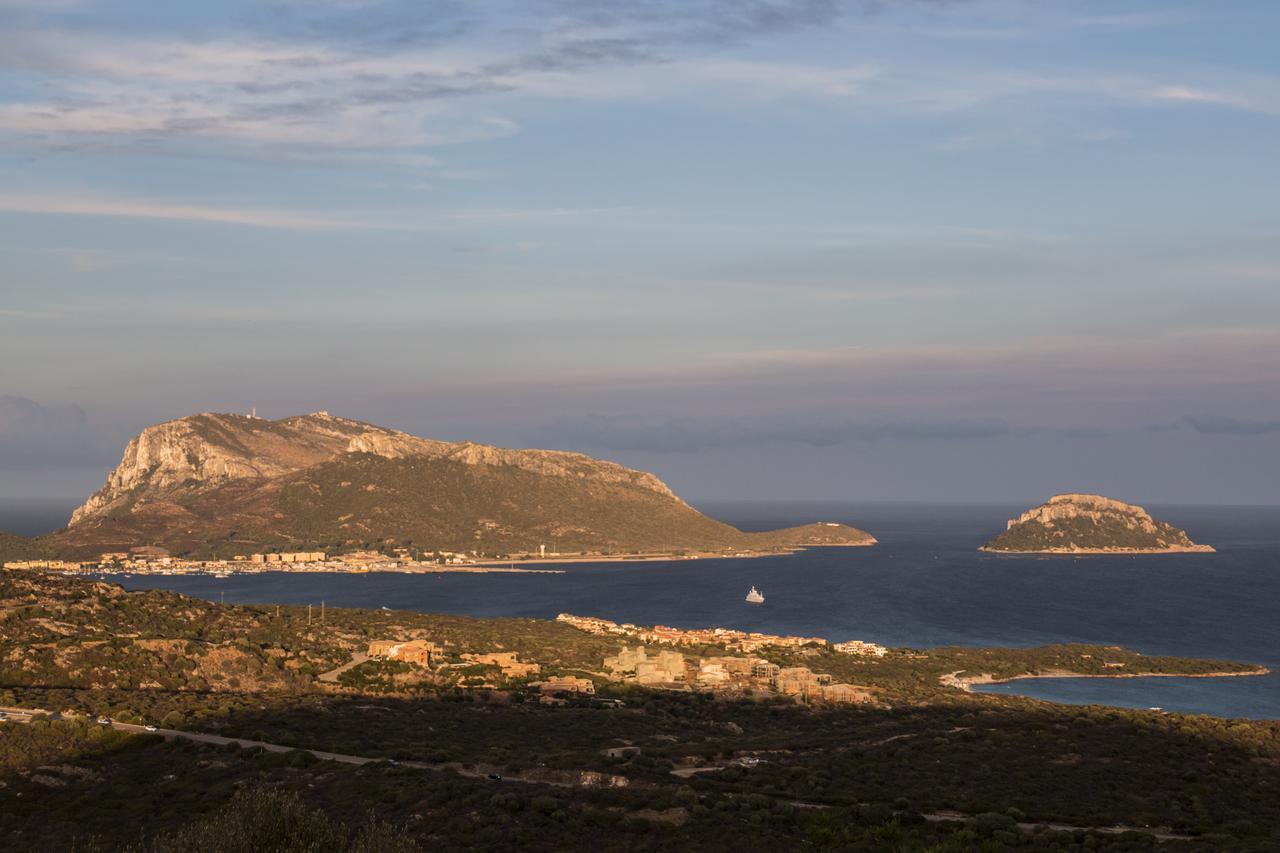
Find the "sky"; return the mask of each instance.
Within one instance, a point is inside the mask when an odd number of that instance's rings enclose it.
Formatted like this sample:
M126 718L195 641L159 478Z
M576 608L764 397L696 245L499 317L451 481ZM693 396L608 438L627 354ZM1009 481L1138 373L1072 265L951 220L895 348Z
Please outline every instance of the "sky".
M100 485L130 437L149 424L201 411L251 411L270 418L321 410L437 438L577 450L656 472L681 494L696 499L1035 502L1069 489L1157 503L1280 504L1280 5L1271 0L1207 2L1090 0L441 0L288 0L202 4L131 0L0 0L0 498L80 498Z

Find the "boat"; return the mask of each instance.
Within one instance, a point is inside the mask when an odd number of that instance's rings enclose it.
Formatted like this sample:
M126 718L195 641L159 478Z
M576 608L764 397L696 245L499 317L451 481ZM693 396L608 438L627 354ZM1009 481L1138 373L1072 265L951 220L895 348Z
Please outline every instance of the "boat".
M745 598L746 602L756 604L760 604L764 603L765 599L762 593L761 593L753 586L752 586Z

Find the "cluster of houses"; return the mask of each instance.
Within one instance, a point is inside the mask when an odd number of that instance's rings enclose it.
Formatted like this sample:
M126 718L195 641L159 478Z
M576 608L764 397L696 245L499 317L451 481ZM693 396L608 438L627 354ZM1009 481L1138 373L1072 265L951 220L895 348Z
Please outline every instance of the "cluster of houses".
M715 627L702 629L681 629L665 626L642 627L627 623L620 624L604 619L560 613L556 620L593 634L621 636L637 640L643 643L688 646L719 645L731 650L752 653L768 647L801 648L808 646L830 647L836 652L853 655L882 657L888 652L887 648L878 644L855 640L831 645L826 638L767 634Z
M387 640L375 640L368 643L367 654L370 658L405 661L446 675L450 670L465 670L468 666L483 665L498 667L502 681L526 679L541 674L539 663L520 661L517 652L462 653L459 662L448 662L443 646L428 640L416 639L407 641ZM566 704L566 695L594 697L596 683L589 678L567 675L557 675L541 680L528 682L528 686L537 690L542 704ZM496 683L486 681L479 686L498 687Z
M815 672L804 666L782 667L760 657L722 656L689 658L677 651L661 650L652 655L642 646L634 648L623 646L619 654L604 658L604 667L614 678L642 685L662 688L707 691L775 692L808 700L834 702L872 702L874 698L872 689L851 684L835 683L830 675Z
M872 702L874 698L871 688L834 682L829 675L814 672L804 666L782 667L763 658L730 655L696 658L668 648L651 652L643 646L630 647L623 645L618 654L604 658L603 667L610 680L669 690L782 694L810 701L843 702ZM476 665L494 666L500 671L500 682L528 679L541 673L539 663L520 661L517 652L465 653L448 662L444 647L427 639L375 640L368 643L367 653L370 658L404 661L444 675ZM595 692L595 682L589 678L570 675L559 675L528 683L539 692L541 700L549 704L561 704L566 694L592 696ZM486 680L481 686L497 687L498 683Z
M424 638L404 641L388 640L374 640L369 642L366 655L371 658L402 661L433 670L452 669L463 669L477 665L498 667L503 680L514 680L527 678L540 672L539 663L519 661L517 652L465 653L459 656L460 662L447 662L445 647Z

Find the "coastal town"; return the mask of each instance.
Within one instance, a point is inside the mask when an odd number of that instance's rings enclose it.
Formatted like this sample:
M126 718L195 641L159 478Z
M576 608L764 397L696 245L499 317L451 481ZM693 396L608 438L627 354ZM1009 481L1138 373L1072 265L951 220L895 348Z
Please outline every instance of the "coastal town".
M837 682L829 674L816 672L805 666L782 666L754 653L771 650L828 648L839 653L882 658L888 651L885 647L860 641L832 644L823 638L775 635L716 628L684 631L663 626L643 628L596 618L561 614L557 621L591 633L635 640L637 644L623 643L616 654L603 657L599 670L582 675L560 674L542 677L539 663L519 660L518 654L510 651L452 654L445 645L426 637L369 641L366 653L355 661L369 659L407 663L434 682L469 687L499 688L526 687L535 692L541 704L565 704L573 698L593 697L592 702L614 701L596 698L597 687L604 684L631 684L655 689L711 693L749 698L790 697L801 703L874 703L877 688ZM651 650L645 644L688 648L712 646L740 654L695 654L671 648ZM410 672L401 674L405 687L417 677Z
M368 549L333 555L320 551L269 552L238 555L228 559L193 559L173 556L164 548L144 546L124 551L101 553L95 560L38 559L8 561L3 564L4 569L50 571L74 574L130 573L163 575L212 574L216 576L266 572L342 572L351 573L384 572L418 573L467 572L477 573L516 572L562 573L558 569L516 567L514 562L483 561L477 555L458 552L412 552L404 548L395 549L389 554Z

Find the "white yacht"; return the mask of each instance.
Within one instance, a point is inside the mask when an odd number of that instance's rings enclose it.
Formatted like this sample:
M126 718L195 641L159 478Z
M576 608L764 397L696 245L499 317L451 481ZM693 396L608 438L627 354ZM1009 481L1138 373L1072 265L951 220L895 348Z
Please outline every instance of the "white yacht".
M761 593L753 586L752 586L745 598L746 602L756 604L760 604L764 603L765 599L762 593Z

